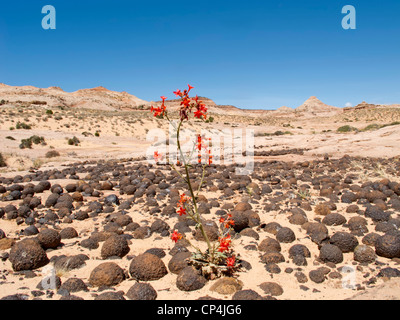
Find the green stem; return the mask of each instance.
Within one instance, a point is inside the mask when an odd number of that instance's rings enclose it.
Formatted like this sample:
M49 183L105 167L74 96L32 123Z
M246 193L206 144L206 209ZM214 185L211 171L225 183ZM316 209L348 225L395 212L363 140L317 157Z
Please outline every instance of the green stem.
M177 143L178 149L183 160L186 174L186 179L192 199L195 212L195 220L202 234L202 235L206 242L208 247L210 256L211 258L211 262L213 262L214 258L214 254L212 246L208 236L207 235L202 224L200 216L198 212L197 202L192 186L191 182L188 168L188 164L182 152L179 138L181 126L183 122L181 119L177 131Z

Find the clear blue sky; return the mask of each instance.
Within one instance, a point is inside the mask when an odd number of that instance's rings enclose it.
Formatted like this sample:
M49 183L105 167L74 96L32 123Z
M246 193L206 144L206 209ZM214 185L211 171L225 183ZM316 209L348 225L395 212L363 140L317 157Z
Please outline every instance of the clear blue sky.
M371 1L304 0L188 1L84 0L2 1L0 7L0 82L12 85L31 85L39 87L59 86L66 91L102 86L114 91L126 91L145 100L159 100L161 94L173 99L172 91L190 84L194 86L198 95L210 97L219 104L231 104L239 107L273 109L282 106L297 107L313 94L327 104L343 107L348 102L355 105L363 100L373 103L400 103L400 0ZM342 7L349 4L354 5L357 11L357 30L342 30ZM42 6L49 4L56 8L56 30L42 30Z

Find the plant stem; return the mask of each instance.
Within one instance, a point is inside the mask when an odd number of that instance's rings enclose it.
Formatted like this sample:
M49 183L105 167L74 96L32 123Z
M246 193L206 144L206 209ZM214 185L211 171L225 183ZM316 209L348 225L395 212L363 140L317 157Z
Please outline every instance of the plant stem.
M188 164L182 152L179 138L181 126L183 122L182 120L181 120L178 126L177 131L177 146L184 164L186 175L186 180L192 199L194 207L195 213L194 217L195 221L199 227L200 231L201 231L202 235L206 242L208 247L211 259L210 263L211 262L213 262L214 258L214 254L213 249L208 236L205 231L198 212L197 201L192 187L188 168Z

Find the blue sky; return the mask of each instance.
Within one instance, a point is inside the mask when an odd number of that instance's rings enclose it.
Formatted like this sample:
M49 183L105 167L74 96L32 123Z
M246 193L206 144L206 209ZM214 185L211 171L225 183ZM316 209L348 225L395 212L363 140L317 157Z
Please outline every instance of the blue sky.
M194 93L211 98L219 104L230 104L244 108L274 109L284 105L296 108L311 96L316 96L325 103L341 107L348 103L355 105L364 100L373 103L400 103L400 0L370 1L305 0L187 1L138 1L134 0L94 1L74 0L18 1L2 1L0 8L0 82L12 85L31 85L39 87L59 86L66 91L102 86L114 91L126 91L145 100L159 100L161 94L174 99L172 91L190 84L195 87ZM356 8L357 30L344 30L341 25L343 6L350 4ZM56 9L56 30L44 30L41 25L44 16L41 12L43 5L53 5Z

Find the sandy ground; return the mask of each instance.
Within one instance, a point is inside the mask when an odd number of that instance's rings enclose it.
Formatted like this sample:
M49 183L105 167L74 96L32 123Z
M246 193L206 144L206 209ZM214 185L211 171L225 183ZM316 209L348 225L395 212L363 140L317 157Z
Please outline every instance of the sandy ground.
M63 112L59 111L62 120L54 120L55 115L43 122L46 113L41 109L35 109L9 114L10 110L6 108L0 115L0 138L1 152L9 166L0 172L3 177L11 177L17 174L24 175L32 167L43 170L50 168L62 168L61 164L75 161L124 158L132 158L144 155L151 142L146 141L146 135L149 130L156 128L167 130L166 125L142 114L98 114L85 110ZM308 159L320 159L325 155L335 158L348 154L353 156L390 158L400 156L400 125L386 127L378 130L354 133L337 133L336 128L349 123L341 118L302 119L290 118L290 127L282 126L288 122L285 118L275 119L270 126L267 119L262 125L254 124L254 119L235 118L219 116L216 123L204 125L211 132L226 129L254 129L256 133L272 133L279 130L292 132L281 136L258 136L255 140L255 147L263 146L256 151L269 150L280 150L298 148L307 149L303 155L292 154L265 158L256 156L256 160L302 161ZM284 289L284 293L278 299L308 299L312 300L333 299L400 299L399 280L379 279L374 288L367 288L364 282L363 274L374 266L368 266L362 272L355 269L353 283L360 286L361 290L343 287L343 279L331 279L320 284L309 281L303 285L309 288L304 291L294 279L293 275L285 272L285 268L298 268L289 260L280 265L282 272L271 277L259 262L260 252L242 249L246 244L259 244L269 234L260 230L260 241L247 237L242 237L234 244L242 258L254 266L252 270L240 272L237 278L244 283L243 289L252 289L264 296L263 292L258 286L264 281L278 282ZM84 268L71 271L61 276L62 280L72 277L78 277L87 282L92 269L104 261L100 259L100 249L90 250L74 245L78 241L88 237L96 224L99 228L104 217L100 216L93 227L93 220L77 221L60 227L73 227L79 232L79 239L63 240L62 254L71 255L83 253L90 257ZM37 276L30 279L13 274L10 261L0 262L0 296L17 293L30 293L44 276L41 269L35 271ZM207 283L205 287L197 291L188 293L178 290L175 284L176 275L170 273L161 280L151 283L158 293L158 299L194 299L208 295L222 299L231 298L211 291L212 282ZM168 252L173 246L171 240L153 234L150 238L131 242L129 255L137 255L152 247L163 248ZM305 274L319 266L313 262L319 253L315 245L301 232L300 227L291 225L292 230L296 233L298 242L306 245L312 251L308 266L301 268ZM275 221L283 225L287 225L287 217L275 211L264 213L260 204L253 209L258 212L262 223ZM21 150L18 146L20 141L35 134L44 137L47 145ZM128 213L139 225L150 224L154 218L141 211L139 206L135 205ZM24 227L17 226L13 221L1 220L0 225L9 238L18 238L16 232ZM27 121L34 126L29 130L9 130L19 121ZM128 280L115 287L115 291L121 290L126 293L135 281ZM352 253L346 253L340 266L353 266ZM92 299L95 292L94 287L88 292L80 292L76 294L86 299ZM78 137L81 142L79 146L69 146L65 138ZM45 155L50 150L60 151L60 157L48 159ZM117 261L123 269L128 270L130 261L125 258ZM360 129L372 122L360 120L356 123L350 123ZM199 130L205 128L202 123L192 123L192 128ZM47 253L49 258L60 254L57 249ZM281 244L282 252L286 252L292 244ZM396 119L379 119L379 123L389 123ZM396 263L380 257L380 259L394 267ZM346 207L338 205L337 212L343 213ZM86 131L93 134L87 138L81 134ZM170 258L169 254L163 260L167 266ZM100 138L93 136L96 130L100 131ZM208 198L216 198L217 194L208 194ZM309 217L310 222L315 217L313 211ZM216 219L214 208L210 217ZM60 295L55 294L52 299L59 299ZM0 202L0 208L9 203ZM340 226L333 231L342 231ZM6 280L1 280L1 275L5 275ZM47 194L43 194L41 198L46 199ZM168 221L172 226L176 221ZM12 136L15 140L11 140L6 137ZM69 181L62 181L63 185Z

